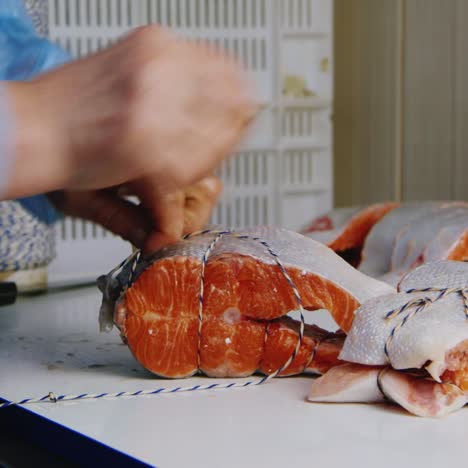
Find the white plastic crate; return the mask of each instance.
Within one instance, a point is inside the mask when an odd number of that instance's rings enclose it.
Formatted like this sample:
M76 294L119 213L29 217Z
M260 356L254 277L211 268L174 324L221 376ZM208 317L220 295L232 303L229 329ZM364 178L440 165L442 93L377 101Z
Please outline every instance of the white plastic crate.
M333 0L49 0L49 32L52 39L70 51L73 56L82 57L107 45L123 34L138 26L153 23L169 26L188 38L213 42L241 59L249 71L264 106L246 141L235 156L220 168L219 174L225 185L223 195L211 222L233 227L241 227L262 224L276 225L297 229L320 212L330 209L332 205L331 105L332 101L332 24ZM110 268L131 250L129 245L98 227L77 220L67 219L57 227L58 257L49 268L49 275L52 282L60 278L92 277Z

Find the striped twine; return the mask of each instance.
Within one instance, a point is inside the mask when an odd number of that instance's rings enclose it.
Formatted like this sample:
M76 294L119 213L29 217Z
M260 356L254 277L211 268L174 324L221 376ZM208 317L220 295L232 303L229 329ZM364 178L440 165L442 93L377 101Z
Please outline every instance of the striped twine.
M435 292L440 293L433 298L428 296L411 300L400 307L392 310L387 313L384 318L387 322L397 317L407 310L412 309L391 331L385 343L384 352L389 363L390 361L389 352L389 348L397 332L411 319L420 312L424 310L436 302L451 294L459 294L462 300L464 307L465 318L468 319L468 288L435 288L430 287L422 289L410 289L404 292L409 293L414 293Z
M65 401L72 401L90 399L95 399L129 397L148 395L167 394L218 389L224 389L243 388L258 385L260 381L246 381L248 382L217 383L202 385L196 385L184 387L168 388L164 387L152 390L142 390L125 392L107 393L85 393L74 395L60 395L56 396L52 391L45 396L38 398L28 398L14 402L10 401L0 404L0 409L12 406L49 402L54 403Z
M205 230L189 234L183 238L186 240L199 235L214 234L215 238L211 242L204 253L202 259L198 317L199 321L198 336L198 363L200 367L200 346L203 318L204 284L206 264L216 245L223 237L228 236L241 240L250 240L260 243L272 257L290 286L298 303L300 315L300 325L297 343L293 352L284 364L274 372L259 379L245 382L217 383L171 388L162 387L157 389L110 393L106 392L100 393L84 393L76 395L55 395L52 391L40 398L28 398L14 402L10 401L0 404L0 409L12 406L36 403L70 401L93 399L131 397L147 395L168 394L196 391L223 389L246 388L261 385L276 377L290 365L298 354L304 338L305 323L303 303L299 291L278 256L272 249L267 242L258 237L249 236L230 231L221 231ZM141 251L137 250L112 271L110 275L114 277L118 275L129 262L133 261L125 291L133 282L136 269L141 257ZM306 366L310 364L316 354L320 341L316 342L311 357Z
M293 362L299 351L303 341L305 327L305 323L303 303L299 291L278 256L269 245L267 242L258 237L245 235L230 231L222 231L204 230L187 235L184 239L189 239L195 236L210 234L214 234L216 236L209 245L204 254L202 259L201 278L199 301L199 317L198 340L198 362L200 366L200 345L203 317L204 289L204 278L207 261L217 243L225 236L229 236L244 241L252 241L260 243L272 257L292 290L299 307L300 319L300 325L297 343L293 352L284 364L271 374L265 376L258 381L258 385L264 383L276 377L287 368ZM313 356L319 343L317 343L312 352Z

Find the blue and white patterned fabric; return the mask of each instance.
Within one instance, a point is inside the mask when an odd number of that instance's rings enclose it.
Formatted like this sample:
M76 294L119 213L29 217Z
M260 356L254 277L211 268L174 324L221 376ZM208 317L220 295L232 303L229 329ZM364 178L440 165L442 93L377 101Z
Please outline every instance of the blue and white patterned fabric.
M47 15L46 0L26 0L26 6L19 0L0 0L0 81L16 81L27 80L68 60L68 55L61 49L38 35L37 31L42 34L47 30L46 23ZM34 268L47 265L54 258L55 252L54 229L53 225L59 215L44 195L17 200L0 202L0 271L14 271ZM0 102L0 162L0 168L4 169L3 176L7 175L9 153L8 132L14 131L14 123L5 103ZM24 7L33 15L33 21Z
M38 35L45 37L48 33L48 0L25 0L24 2L26 10L29 16L30 17Z
M15 271L35 268L47 265L55 257L55 241L53 233L53 225L42 221L37 215L41 211L41 218L52 221L55 215L40 197L14 201L0 202L0 271Z
M0 0L0 80L28 80L41 73L67 61L69 57L60 47L37 35L35 27L23 6L21 0Z

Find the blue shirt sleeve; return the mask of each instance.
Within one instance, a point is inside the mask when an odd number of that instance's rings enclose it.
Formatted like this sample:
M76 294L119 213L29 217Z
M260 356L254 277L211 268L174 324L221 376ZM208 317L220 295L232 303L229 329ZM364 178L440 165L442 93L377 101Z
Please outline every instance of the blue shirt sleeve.
M62 49L48 40L37 35L33 23L19 0L1 0L0 5L0 80L28 80L39 74L64 63L69 60L69 55Z
M29 80L42 73L68 61L70 57L65 51L48 40L37 35L34 26L23 5L21 0L0 0L0 81L24 81ZM12 133L10 128L14 125L6 107L5 98L0 92L0 151L0 169L4 169L4 180L8 173L9 160L13 157L8 141L8 133ZM18 200L26 209L48 224L54 221L58 215L45 196L39 196Z

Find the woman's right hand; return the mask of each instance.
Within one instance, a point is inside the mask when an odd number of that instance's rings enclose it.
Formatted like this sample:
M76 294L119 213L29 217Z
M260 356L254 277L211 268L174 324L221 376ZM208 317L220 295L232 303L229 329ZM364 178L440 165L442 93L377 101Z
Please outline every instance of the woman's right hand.
M183 191L212 172L215 167L235 149L257 110L242 68L215 48L182 40L161 27L150 26L138 29L108 49L50 72L29 83L12 84L13 102L18 118L17 156L8 196L14 197L58 190L94 190L120 186L130 186L152 218L153 225L169 239L179 237L183 229Z

